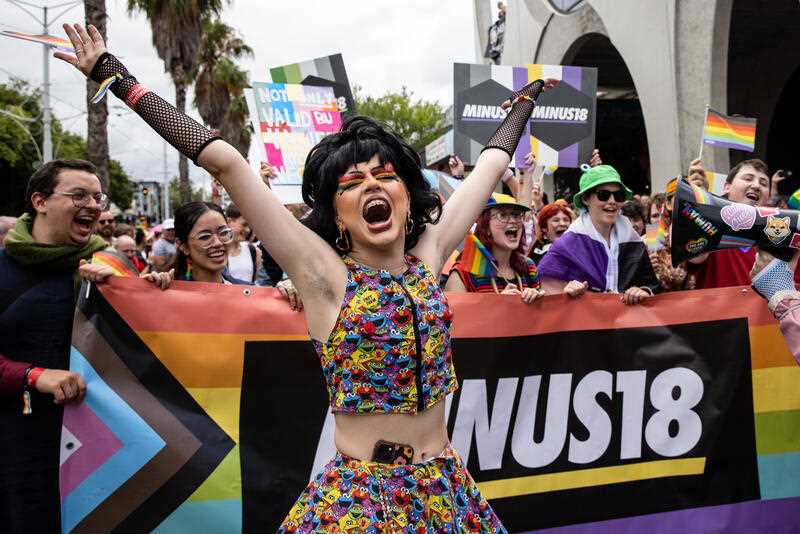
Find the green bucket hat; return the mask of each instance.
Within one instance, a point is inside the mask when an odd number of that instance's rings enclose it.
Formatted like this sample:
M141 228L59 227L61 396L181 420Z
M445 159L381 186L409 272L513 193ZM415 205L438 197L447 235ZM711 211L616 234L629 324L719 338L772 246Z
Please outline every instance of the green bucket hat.
M579 184L580 188L579 192L574 195L573 200L574 205L578 208L585 208L581 199L585 193L600 185L611 183L616 183L620 185L625 194L626 200L632 198L633 192L624 185L618 172L611 165L599 165L589 169L581 176Z

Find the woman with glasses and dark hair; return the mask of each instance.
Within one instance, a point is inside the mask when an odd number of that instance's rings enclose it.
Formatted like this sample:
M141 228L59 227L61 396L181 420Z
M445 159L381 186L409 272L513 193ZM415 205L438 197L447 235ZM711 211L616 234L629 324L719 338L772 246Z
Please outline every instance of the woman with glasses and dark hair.
M599 165L585 171L580 180L580 191L573 197L573 204L582 211L559 240L554 243L539 264L539 272L547 293L563 291L573 296L578 296L586 290L601 292L622 293L622 302L626 304L636 304L653 295L660 287L652 268L645 244L626 217L620 215L620 211L624 201L632 198L632 192L625 186L616 170L608 165Z
M445 289L454 292L472 292L520 295L521 299L529 304L545 294L540 288L540 283L535 263L525 255L526 247L523 222L524 214L531 209L517 201L509 195L495 193L490 198L477 220L474 235L488 254L487 259L491 266L491 273L476 272L472 265L472 255L468 253L466 259L464 253L460 254L451 270Z
M228 248L236 234L228 225L228 221L222 209L216 204L198 201L185 204L176 210L174 219L176 236L177 252L175 271L175 278L181 280L231 284L247 284L249 283L232 277L225 271L228 264Z
M221 182L271 254L290 276L304 302L308 332L321 363L335 420L336 456L314 477L292 507L278 532L310 533L340 529L368 532L507 532L448 441L444 398L458 387L451 352L450 330L452 314L438 279L444 263L469 229L506 169L545 84L540 79L513 94L503 105L509 111L496 132L490 137L471 175L463 181L444 207L422 174L418 153L394 132L366 117L353 117L311 149L304 165L302 196L313 211L302 223L291 214L236 149L176 109L137 81L117 58L108 53L97 29L64 25L77 55L55 53L94 80L100 80L170 143ZM221 233L223 218L206 228ZM200 239L194 230L188 233L189 244Z

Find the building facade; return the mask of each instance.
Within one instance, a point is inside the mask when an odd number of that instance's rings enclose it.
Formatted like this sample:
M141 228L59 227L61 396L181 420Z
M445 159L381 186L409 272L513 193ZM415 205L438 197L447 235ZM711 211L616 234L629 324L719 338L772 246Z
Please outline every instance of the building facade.
M669 178L686 172L689 162L699 154L706 105L726 114L738 114L758 119L755 153L749 153L704 146L701 154L706 169L724 173L736 162L752 157L764 158L772 169L794 170L794 176L784 188L800 188L800 151L794 149L794 124L800 124L800 2L791 0L508 0L504 52L500 63L508 65L531 63L591 66L599 68L597 142L605 161L619 167L639 192L662 191ZM484 0L474 0L476 55L482 58L494 5Z

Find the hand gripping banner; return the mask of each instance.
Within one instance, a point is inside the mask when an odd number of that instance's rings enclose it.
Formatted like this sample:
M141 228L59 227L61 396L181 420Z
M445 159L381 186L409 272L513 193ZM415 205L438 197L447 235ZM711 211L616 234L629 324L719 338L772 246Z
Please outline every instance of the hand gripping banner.
M617 295L587 295L576 301L555 295L527 307L514 296L464 294L450 296L454 312L454 359L461 387L446 403L448 432L482 491L510 532L746 532L788 531L800 521L800 372L764 302L746 287L662 294L641 306L623 307ZM273 532L314 472L333 455L333 425L321 372L305 331L305 322L272 289L177 282L163 293L141 280L117 278L84 292L75 315L71 367L87 378L88 392L84 402L65 409L62 443L61 487L63 532Z

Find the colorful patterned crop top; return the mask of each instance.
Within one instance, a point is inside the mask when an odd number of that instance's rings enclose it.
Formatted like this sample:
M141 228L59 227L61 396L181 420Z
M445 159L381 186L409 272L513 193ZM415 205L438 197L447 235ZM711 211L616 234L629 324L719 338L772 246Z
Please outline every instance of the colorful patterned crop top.
M348 273L344 299L338 319L327 342L311 341L319 356L329 392L331 406L335 412L362 413L416 413L431 407L458 387L452 362L450 335L451 314L443 291L424 263L414 256L406 255L407 270L401 275L393 276L388 271L372 269L347 257L343 257Z

